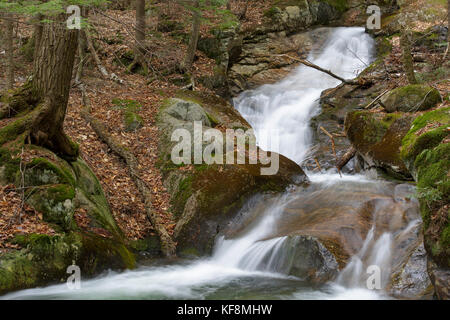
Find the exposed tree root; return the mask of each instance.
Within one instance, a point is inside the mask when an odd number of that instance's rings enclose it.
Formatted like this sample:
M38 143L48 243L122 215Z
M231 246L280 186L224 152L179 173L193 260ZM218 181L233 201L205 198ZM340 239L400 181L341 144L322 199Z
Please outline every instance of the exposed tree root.
M124 159L128 167L131 176L143 198L147 215L160 239L163 254L167 257L174 257L176 253L175 251L176 245L167 231L162 221L161 217L157 215L152 206L152 197L151 192L144 181L140 177L140 172L137 158L118 141L114 137L110 135L107 128L103 123L92 116L91 111L90 102L83 84L82 83L78 85L81 90L83 99L83 106L81 109L81 116L88 122L99 137L103 141L111 148L111 150Z

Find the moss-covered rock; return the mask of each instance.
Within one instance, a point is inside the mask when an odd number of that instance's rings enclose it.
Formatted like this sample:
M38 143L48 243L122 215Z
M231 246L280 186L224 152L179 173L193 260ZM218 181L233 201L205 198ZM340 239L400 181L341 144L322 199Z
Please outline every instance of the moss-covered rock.
M416 171L414 165L416 157L425 149L433 148L442 142L442 141L448 134L448 126L450 123L450 107L445 107L429 112L427 112L415 119L409 131L402 140L402 145L401 156L410 171L414 174Z
M65 282L68 276L67 267L74 264L80 267L83 276L89 277L107 268L126 268L134 261L123 244L94 235L77 232L70 232L62 235L51 236L40 234L33 234L16 236L14 242L21 245L23 249L7 253L0 256L0 294L15 290L43 285L53 282Z
M292 161L280 155L279 162L279 171L274 175L261 175L262 163L249 164L247 153L245 164L223 164L218 163L208 164L196 164L187 170L177 170L182 165L175 165L171 160L172 148L178 143L171 141L171 136L175 129L185 129L193 135L193 120L201 124L203 132L212 127L223 129L239 129L246 130L251 127L228 102L215 96L182 91L178 93L174 99L168 99L161 108L157 122L161 135L159 147L160 158L159 165L163 172L164 182L171 196L171 203L172 211L177 221L175 236L178 243L178 252L182 254L194 253L203 254L210 252L219 229L230 220L247 199L258 192L271 191L281 191L290 184L306 182L306 177L300 167ZM204 140L200 145L203 151L207 144ZM223 163L226 162L226 150L224 150ZM194 139L191 140L191 149L193 150ZM236 156L235 151L230 151Z
M400 151L402 144L402 139L409 130L413 116L401 113L393 113L389 114L366 111L355 111L348 114L345 121L345 129L349 140L368 165L375 167L382 168L395 177L406 178L410 177L410 173L401 158Z
M108 268L134 268L135 258L126 247L123 235L112 216L106 199L99 182L93 173L83 160L78 159L74 162L67 162L49 150L31 145L23 145L24 154L34 155L21 160L19 151L10 145L4 145L0 150L1 183L14 183L19 187L25 187L27 203L43 214L44 221L50 223L59 234L52 236L41 234L17 235L14 241L24 248L0 256L0 293L56 282L66 278L66 268L74 262L79 266L85 275L92 275ZM81 229L74 220L74 211L81 208L85 209L91 221L88 229ZM97 227L107 231L108 237L100 236L93 232Z
M408 85L394 89L381 98L381 101L383 106L387 112L414 112L427 110L432 108L442 101L442 97L437 89L424 85L416 84L418 85Z

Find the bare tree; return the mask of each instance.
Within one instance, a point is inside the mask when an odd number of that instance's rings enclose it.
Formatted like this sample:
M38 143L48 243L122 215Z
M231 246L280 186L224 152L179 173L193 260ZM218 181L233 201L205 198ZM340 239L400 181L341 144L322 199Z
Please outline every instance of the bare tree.
M414 66L413 59L411 51L411 38L412 36L410 31L406 28L404 28L401 35L400 43L402 50L402 55L404 70L407 77L409 83L412 84L417 84L417 80L414 73Z
M13 23L11 19L13 15L9 14L5 14L6 19L4 20L5 30L5 42L6 64L6 89L12 89L14 85L14 48Z
M192 14L193 18L190 38L188 47L185 58L182 64L181 69L184 71L189 72L192 68L194 60L198 42L201 23L201 15L199 5L199 0L194 0L192 7Z

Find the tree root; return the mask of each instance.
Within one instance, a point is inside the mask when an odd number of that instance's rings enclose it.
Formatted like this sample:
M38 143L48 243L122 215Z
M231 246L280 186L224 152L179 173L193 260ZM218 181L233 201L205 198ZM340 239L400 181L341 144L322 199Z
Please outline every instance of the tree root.
M109 134L108 130L104 124L91 115L90 103L83 84L82 83L78 85L82 92L83 102L83 106L81 109L81 116L89 123L100 139L110 147L112 151L124 159L128 167L131 176L143 198L147 216L155 229L160 239L163 254L167 257L174 257L176 254L176 245L167 231L162 221L161 217L157 215L152 206L152 197L151 192L144 181L140 177L140 172L137 158L118 141L113 136Z

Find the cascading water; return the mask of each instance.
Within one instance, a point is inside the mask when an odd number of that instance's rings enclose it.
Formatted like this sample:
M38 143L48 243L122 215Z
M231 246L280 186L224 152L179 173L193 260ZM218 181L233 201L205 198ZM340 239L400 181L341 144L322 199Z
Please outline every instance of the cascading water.
M280 229L279 223L287 204L310 197L318 197L315 205L330 198L329 194L338 194L344 190L382 189L386 186L362 176L343 176L328 174L309 174L315 192L299 194L292 192L278 197L259 212L259 218L230 240L222 237L217 241L212 258L182 264L159 266L146 266L134 271L119 273L111 272L95 279L83 282L80 290L68 291L66 285L58 285L40 289L30 289L9 294L4 298L67 298L71 299L128 298L156 299L161 298L205 298L222 299L245 298L302 298L306 299L325 298L378 298L375 293L357 289L362 285L364 268L367 263L389 265L391 260L392 234L386 233L376 238L375 228L369 232L362 247L339 276L336 284L321 291L307 287L297 278L289 276L290 267L287 234L279 235ZM301 65L284 80L272 85L265 85L255 90L245 92L235 99L235 106L253 127L261 148L268 150L261 136L266 131L275 130L279 135L279 152L299 163L303 161L312 143L309 125L310 119L319 112L318 101L323 90L337 85L339 81L321 72ZM318 56L310 55L310 61L345 78L353 78L370 63L374 41L365 33L363 28L336 28ZM359 204L358 199L348 196L345 201ZM250 207L246 210L257 210Z

